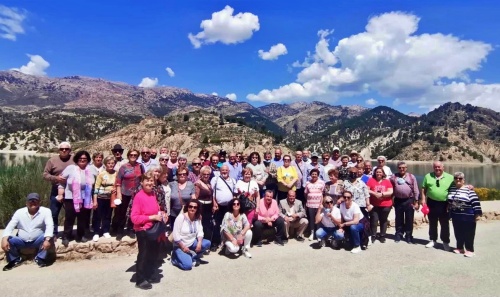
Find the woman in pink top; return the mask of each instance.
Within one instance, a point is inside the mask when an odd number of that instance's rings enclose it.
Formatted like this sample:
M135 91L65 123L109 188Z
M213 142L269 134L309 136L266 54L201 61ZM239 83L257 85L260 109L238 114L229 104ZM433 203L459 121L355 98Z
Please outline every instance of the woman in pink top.
M149 239L145 231L150 229L156 221L166 220L166 216L161 211L153 189L155 182L153 172L148 172L141 177L141 184L142 188L134 197L131 213L131 218L137 238L138 252L136 266L136 287L142 289L152 289L151 283L159 283L159 277L154 277L155 263L158 258L159 252L159 243L156 239L154 240Z
M319 179L320 173L318 169L312 169L309 174L310 174L311 180L306 183L304 193L306 197L306 205L309 224L309 228L312 234L309 237L309 241L313 241L317 227L315 223L315 218L323 199L323 194L325 186L325 182Z

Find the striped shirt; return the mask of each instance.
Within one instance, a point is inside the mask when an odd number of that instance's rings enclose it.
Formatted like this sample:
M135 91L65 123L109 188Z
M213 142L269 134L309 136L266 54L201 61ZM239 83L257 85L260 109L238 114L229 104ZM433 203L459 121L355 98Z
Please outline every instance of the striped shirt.
M315 182L308 181L305 186L305 194L307 198L306 205L307 207L312 208L319 208L319 207L322 202L323 197L323 193L325 186L325 182L319 179Z
M479 199L475 191L471 190L465 186L459 189L453 186L448 190L448 198L449 208L450 214L452 219L463 221L474 221L476 216L482 216L482 211Z

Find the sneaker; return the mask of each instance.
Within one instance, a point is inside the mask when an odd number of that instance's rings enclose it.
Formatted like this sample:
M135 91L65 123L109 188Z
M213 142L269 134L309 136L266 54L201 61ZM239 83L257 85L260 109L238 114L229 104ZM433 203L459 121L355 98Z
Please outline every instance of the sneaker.
M325 246L326 244L325 239L318 239L318 247L321 248Z
M379 242L381 243L385 243L386 241L385 237L379 237Z
M413 236L407 236L406 235L405 240L408 244L415 244L414 239L413 241Z
M370 240L372 244L374 244L376 240L376 236L371 236L371 240Z
M110 233L105 233L104 232L103 237L107 239L111 238L111 237Z
M304 242L305 241L304 237L300 236L298 236L297 235L296 240L300 242Z
M3 267L3 271L8 271L16 267L17 267L22 264L23 260L22 258L19 258L10 262L6 265Z
M159 276L154 276L148 279L146 280L151 284L156 284L160 283L161 279Z
M41 268L48 266L47 265L47 264L44 259L41 259L37 257L35 257L34 262Z
M218 246L212 246L210 249L211 252L216 252L218 248L216 247Z
M99 235L97 234L95 234L92 239L95 243L96 242L99 240Z
M464 254L464 250L462 249L455 249L454 248L453 253L458 254Z
M243 254L245 257L250 259L251 257L252 259L252 256L245 247L243 250Z
M361 252L362 251L360 247L356 247L352 249L351 252L351 253L356 254Z
M368 246L371 246L373 242L372 238L374 237L370 236L369 237L368 242Z
M398 234L396 234L395 237L394 242L399 243L401 240L401 236Z
M260 239L256 244L257 247L262 247L262 242Z
M277 239L275 240L275 244L276 244L280 246L284 246L284 244L283 240L279 239Z
M314 239L314 235L312 232L311 234L308 238L309 241L313 241Z
M62 241L62 245L66 247L68 247L69 243L69 240L67 238L63 238Z
M116 236L116 240L119 241L121 241L122 240L124 236L123 233L118 233Z
M464 256L470 258L474 257L475 255L475 253L474 252L466 251L465 250Z
M444 243L443 241L443 249L448 252L452 251L451 250L451 246L450 248L449 243Z
M435 246L436 241L431 240L427 245L424 246L427 248L431 248Z
M132 239L136 239L136 235L134 231L129 231L127 235Z
M152 289L152 284L145 280L139 284L136 284L135 287L138 288L142 289L143 290L147 290Z

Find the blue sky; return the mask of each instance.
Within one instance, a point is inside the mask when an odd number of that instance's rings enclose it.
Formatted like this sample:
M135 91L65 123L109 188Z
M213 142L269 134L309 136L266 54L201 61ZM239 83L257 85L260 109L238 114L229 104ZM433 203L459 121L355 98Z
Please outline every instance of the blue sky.
M186 88L197 93L235 94L237 101L246 101L256 106L274 102L286 103L317 100L344 105L358 104L363 106L386 105L402 111L423 113L447 101L454 101L493 108L500 112L500 79L497 73L500 65L499 42L499 5L492 1L316 1L153 1L147 2L131 1L124 5L117 1L1 1L0 8L0 69L17 68L33 74L54 77L82 75L139 85L144 78L152 78L153 84ZM259 49L266 52L279 43L286 47L286 53L264 61L259 55ZM34 55L32 66L27 65L30 60L27 54ZM204 19L209 25L203 29L199 26ZM166 67L172 68L174 76L167 74ZM197 37L193 43L188 37L190 33ZM268 53L267 58L276 56Z

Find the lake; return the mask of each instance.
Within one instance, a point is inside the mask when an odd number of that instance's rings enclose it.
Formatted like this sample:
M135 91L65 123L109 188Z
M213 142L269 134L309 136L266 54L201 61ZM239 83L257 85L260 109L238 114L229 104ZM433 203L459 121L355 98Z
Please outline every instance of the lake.
M451 174L455 172L460 171L464 173L468 184L474 185L476 187L482 187L500 189L500 165L485 165L463 164L445 164L445 171ZM21 165L31 160L40 159L46 160L48 157L23 154L4 154L0 153L0 166L4 166ZM432 162L427 163L408 163L408 172L409 172L415 175L420 184L424 176L424 175L432 171ZM387 162L387 164L395 174L397 171L397 167L395 162ZM377 162L373 162L374 167Z

